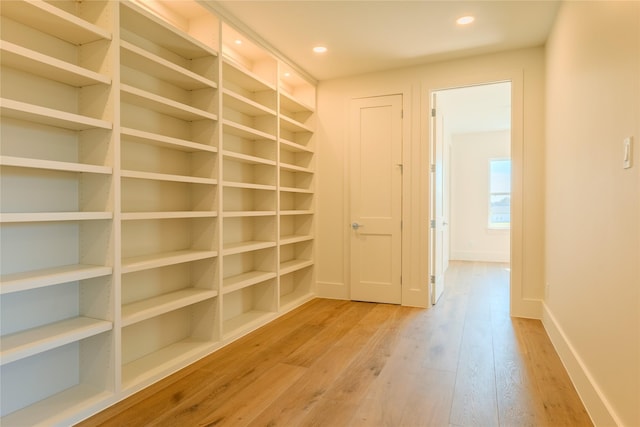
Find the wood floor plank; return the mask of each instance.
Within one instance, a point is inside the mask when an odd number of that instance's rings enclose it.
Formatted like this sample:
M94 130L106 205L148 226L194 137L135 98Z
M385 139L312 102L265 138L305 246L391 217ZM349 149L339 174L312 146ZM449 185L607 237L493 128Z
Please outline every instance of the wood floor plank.
M365 330L377 324L378 328L372 328L371 333L363 334L370 339L345 371L342 376L338 377L302 422L304 426L326 426L347 424L354 415L366 391L381 373L389 359L393 348L397 340L399 327L397 317L401 308L397 306L383 305L378 305L375 309L381 319L371 322L362 329Z
M492 297L492 284L488 273L492 268L483 263L461 263L457 280L450 285L459 289L461 293L466 293L469 299L466 311L464 315L464 327L458 360L455 390L452 405L450 422L457 425L470 426L492 426L499 425L497 406L495 363L494 359L491 321L492 317L491 301Z
M314 339L308 341L284 359L284 363L292 364L309 367L320 357L332 347L331 344L337 342L350 331L374 308L372 304L360 303L362 304L351 304L344 308L338 316L332 319L333 323L332 327L324 329L316 335Z
M413 319L409 320L408 324L402 332L402 339L408 340L413 344L410 353L420 355L421 363L426 367L436 370L443 370L455 372L457 368L460 349L464 327L464 321L446 315L435 318L427 318L424 311Z
M501 425L528 427L535 427L543 425L544 420L539 418L540 401L528 397L537 392L531 373L527 368L527 351L520 329L513 319L503 316L495 316L492 320L492 331L496 376L497 401L499 417Z
M579 427L593 425L590 418L585 410L575 389L540 321L528 319L519 319L518 321L522 328L529 359L527 366L536 383L537 393L536 398L541 402L543 413L539 418L543 420L540 425L566 427L572 426Z
M416 342L402 336L392 350L392 354L380 375L369 388L351 423L352 426L430 426L439 427L448 423L455 380L455 372L429 369L429 346L418 347Z
M495 374L490 321L474 321L465 323L458 364L454 396L452 406L451 423L467 426L494 426L499 425L497 409Z
M363 349L368 349L367 345L376 333L371 333L374 329L380 333L387 329L383 326L389 319L388 313L391 306L382 307L377 305L364 303L353 303L358 309L360 319L352 324L350 331L339 340L334 342L328 341L324 344L331 347L310 366L308 370L292 388L290 392L281 400L274 404L254 420L255 425L287 426L304 424L306 419L327 394L333 395L332 389L335 385L337 378L344 378L350 375L349 371L356 358L362 355ZM363 333L364 329L370 332Z
M448 424L455 385L455 373L446 371L428 369L422 372L423 376L414 376L412 380L415 385L412 389L414 392L410 396L400 424L400 426L414 426L439 427Z
M170 426L188 425L208 426L223 425L246 426L251 424L252 420L275 400L280 398L301 375L307 370L303 367L279 363L274 366L265 370L252 382L250 387L245 385L234 392L234 399L219 400L207 410L202 413L191 412L187 413L176 413L166 419L162 424Z

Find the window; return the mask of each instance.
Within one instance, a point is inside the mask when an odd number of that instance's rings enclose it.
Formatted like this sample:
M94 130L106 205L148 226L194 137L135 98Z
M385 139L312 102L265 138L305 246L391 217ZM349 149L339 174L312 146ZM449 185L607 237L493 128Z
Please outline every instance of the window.
M511 184L511 159L491 159L489 163L489 176L490 180L489 185L489 228L510 228Z

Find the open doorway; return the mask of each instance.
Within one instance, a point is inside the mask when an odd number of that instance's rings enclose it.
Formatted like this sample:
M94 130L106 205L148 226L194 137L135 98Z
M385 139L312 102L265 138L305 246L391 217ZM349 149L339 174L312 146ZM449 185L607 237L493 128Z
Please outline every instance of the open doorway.
M509 269L510 256L511 188L511 81L487 84L439 90L432 93L431 108L432 123L431 144L432 159L431 176L432 189L430 234L432 251L431 262L432 304L436 303L445 288L445 274L452 260L502 263Z

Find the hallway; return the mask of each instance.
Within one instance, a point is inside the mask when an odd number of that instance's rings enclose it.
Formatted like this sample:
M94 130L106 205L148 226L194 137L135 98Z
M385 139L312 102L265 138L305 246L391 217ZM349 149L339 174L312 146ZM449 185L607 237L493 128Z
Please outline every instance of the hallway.
M220 350L212 355L83 422L81 426L214 426L485 426L590 426L591 422L539 321L509 318L508 274L506 265L453 261L447 273L447 289L437 305L430 310L379 304L317 299Z

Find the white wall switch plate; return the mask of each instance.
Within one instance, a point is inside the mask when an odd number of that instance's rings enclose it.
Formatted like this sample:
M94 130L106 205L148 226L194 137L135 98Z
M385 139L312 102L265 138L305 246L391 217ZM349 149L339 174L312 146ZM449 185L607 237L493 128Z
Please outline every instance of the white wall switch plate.
M628 137L624 139L623 144L623 169L627 169L632 167L632 155L633 157L632 148L632 137Z

